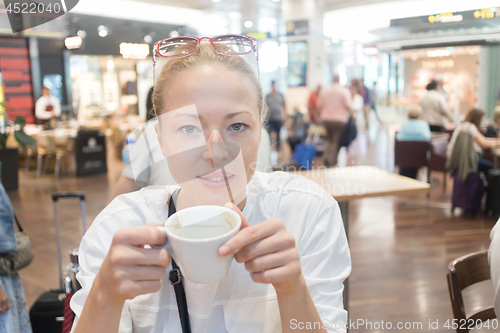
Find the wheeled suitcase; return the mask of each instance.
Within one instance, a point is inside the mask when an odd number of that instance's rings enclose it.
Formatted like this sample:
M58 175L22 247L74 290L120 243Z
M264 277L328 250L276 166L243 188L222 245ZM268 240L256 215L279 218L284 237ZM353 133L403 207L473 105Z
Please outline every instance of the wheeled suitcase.
M58 259L59 277L59 289L50 290L43 293L36 301L30 309L30 317L33 333L61 333L64 319L64 304L66 297L66 290L63 283L63 276L61 254L61 249L59 231L58 206L58 200L62 198L79 198L81 203L82 210L83 230L85 234L86 228L85 205L85 197L83 193L60 192L52 194L52 198L54 206L54 210L56 229L56 238Z
M491 215L495 217L500 216L500 169L490 169L487 174L487 179L488 185L487 190L485 210L486 215Z

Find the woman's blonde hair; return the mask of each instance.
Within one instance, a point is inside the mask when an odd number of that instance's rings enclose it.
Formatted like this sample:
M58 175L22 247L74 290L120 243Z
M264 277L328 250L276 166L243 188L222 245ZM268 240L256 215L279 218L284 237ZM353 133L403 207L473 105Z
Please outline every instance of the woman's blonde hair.
M474 124L478 129L480 128L482 119L485 114L485 111L482 110L477 108L474 108L469 111L464 120L465 122L469 122Z
M164 109L166 101L166 91L165 87L170 84L175 75L186 69L193 68L198 66L215 64L240 73L242 77L248 81L254 89L257 97L257 106L261 117L264 117L265 106L262 89L260 83L251 67L242 56L232 56L221 54L214 49L209 43L201 43L196 51L189 56L171 59L165 64L156 80L152 99L156 116L160 115Z

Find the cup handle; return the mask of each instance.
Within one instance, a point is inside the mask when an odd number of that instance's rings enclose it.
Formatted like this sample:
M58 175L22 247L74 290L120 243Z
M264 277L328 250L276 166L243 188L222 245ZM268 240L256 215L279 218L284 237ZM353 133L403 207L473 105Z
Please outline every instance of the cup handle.
M153 248L166 248L170 255L172 255L172 251L171 242L168 241L168 239L167 239L167 243L163 246L150 246ZM166 235L166 228L163 226L156 226L157 230L158 229Z

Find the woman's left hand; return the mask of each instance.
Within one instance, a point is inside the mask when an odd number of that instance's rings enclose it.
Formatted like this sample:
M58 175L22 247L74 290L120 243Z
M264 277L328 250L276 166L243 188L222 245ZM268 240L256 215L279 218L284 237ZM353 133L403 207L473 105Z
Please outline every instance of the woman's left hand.
M248 222L236 205L230 203L225 206L231 209L238 213L242 220L241 230L233 237L220 247L219 252L220 256L225 256L235 252L235 260L240 263L245 263L246 270L250 272L251 277L253 281L259 283L272 284L277 292L290 290L300 283L302 275L298 252L295 246L295 239L286 229L284 223L278 219L274 219L266 220L254 226L250 226Z

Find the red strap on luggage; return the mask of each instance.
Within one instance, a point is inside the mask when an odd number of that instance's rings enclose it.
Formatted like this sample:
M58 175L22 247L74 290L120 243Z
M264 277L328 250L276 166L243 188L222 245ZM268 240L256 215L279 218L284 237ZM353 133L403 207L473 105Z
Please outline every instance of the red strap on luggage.
M70 305L70 301L72 297L75 294L71 293L70 294L66 294L66 297L64 303L64 313L63 311L64 320L62 326L62 333L70 333L70 332L72 328L75 315L73 311L71 310Z

